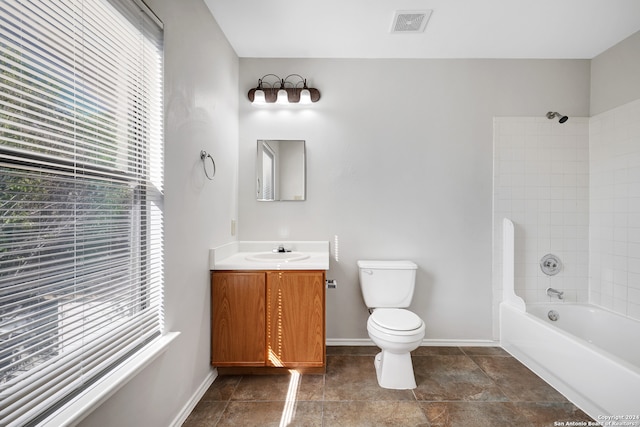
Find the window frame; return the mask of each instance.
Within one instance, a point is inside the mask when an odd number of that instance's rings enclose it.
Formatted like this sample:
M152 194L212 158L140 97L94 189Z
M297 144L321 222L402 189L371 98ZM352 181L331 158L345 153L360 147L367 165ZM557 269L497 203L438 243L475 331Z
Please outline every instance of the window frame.
M55 175L53 181L65 175L76 174L74 181L90 185L102 183L118 183L128 187L132 195L130 224L127 229L131 232L128 254L129 258L137 260L135 264L127 264L128 270L126 274L128 278L134 277L136 281L125 282L134 287L131 300L139 306L136 311L142 313L144 318L158 316L158 326L153 326L153 333L147 333L141 341L129 341L120 354L113 350L112 356L103 363L99 372L94 372L91 378L86 378L71 392L56 396L56 404L39 405L37 410L29 410L28 414L7 425L34 425L46 419L52 412L78 396L115 369L124 364L134 355L164 334L162 300L162 201L163 197L162 182L162 106L160 106L160 117L155 119L159 129L142 129L138 125L147 126L148 112L140 102L134 100L130 105L139 110L135 118L122 123L134 136L128 146L138 158L135 164L142 168L135 173L101 165L82 162L80 168L76 159L53 158L45 153L25 150L20 147L0 146L0 167L9 169L38 171ZM127 8L132 4L162 31L162 24L144 4L137 0L105 0L120 10ZM8 393L13 388L3 389L0 381L0 413L18 399ZM159 140L151 144L159 144L160 154L154 156L150 153L154 148L149 145L147 132L159 132ZM136 318L132 324L121 328L110 325L109 334L120 335L143 320ZM160 91L159 102L162 103L162 67L161 62L159 68ZM159 171L151 164L150 157L160 160ZM54 355L44 364L53 365ZM158 247L151 241L159 237L160 241ZM155 186L155 180L159 179L160 187ZM100 340L111 339L105 334ZM162 62L162 51L160 42L160 61ZM95 345L107 346L104 342ZM146 34L143 26L141 34ZM82 318L88 314L83 311ZM69 360L75 361L76 355ZM142 323L147 326L147 319ZM67 363L67 358L60 356ZM0 144L3 140L0 133ZM96 351L93 347L91 354Z

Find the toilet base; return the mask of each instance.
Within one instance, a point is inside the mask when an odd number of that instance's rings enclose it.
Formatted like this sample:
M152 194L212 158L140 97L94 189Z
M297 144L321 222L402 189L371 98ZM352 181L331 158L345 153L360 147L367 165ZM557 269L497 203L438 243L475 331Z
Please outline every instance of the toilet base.
M415 389L417 386L415 380L414 372L412 364L411 355L409 352L400 354L382 351L376 355L374 363L376 371L378 383L382 388L393 389Z

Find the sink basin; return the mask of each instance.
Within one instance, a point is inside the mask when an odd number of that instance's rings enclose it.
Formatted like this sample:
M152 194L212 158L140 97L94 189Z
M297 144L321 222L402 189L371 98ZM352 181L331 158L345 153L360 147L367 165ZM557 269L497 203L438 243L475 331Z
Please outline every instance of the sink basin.
M302 260L306 259L310 257L309 255L301 252L264 252L260 253L257 253L246 256L246 260L250 261L259 262L293 262Z

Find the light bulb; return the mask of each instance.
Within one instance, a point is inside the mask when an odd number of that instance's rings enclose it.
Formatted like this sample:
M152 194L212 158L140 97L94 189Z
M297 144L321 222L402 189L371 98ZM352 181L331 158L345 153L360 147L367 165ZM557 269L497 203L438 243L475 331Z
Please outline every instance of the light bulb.
M254 99L252 103L254 104L258 104L263 105L261 104L266 104L266 99L264 91L260 89L254 91Z
M276 103L279 104L287 104L289 103L288 99L288 95L286 90L281 88L281 89L278 90L277 95Z
M300 103L303 104L310 104L312 103L310 91L307 89L302 89L300 93Z

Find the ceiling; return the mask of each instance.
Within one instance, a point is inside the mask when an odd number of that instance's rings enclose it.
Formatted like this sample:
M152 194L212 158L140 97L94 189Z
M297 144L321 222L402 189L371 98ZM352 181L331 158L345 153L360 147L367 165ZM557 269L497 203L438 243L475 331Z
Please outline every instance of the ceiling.
M239 57L276 58L551 58L590 59L634 33L640 30L640 0L284 0L204 0ZM433 10L425 31L421 33L391 34L392 21L396 11L427 10Z

